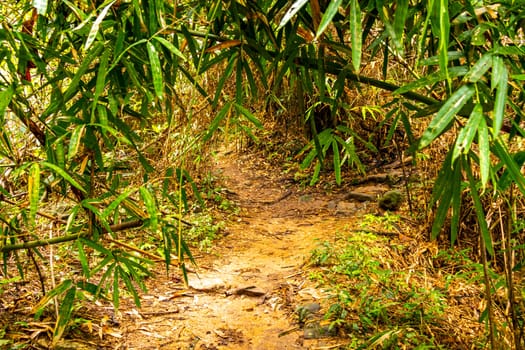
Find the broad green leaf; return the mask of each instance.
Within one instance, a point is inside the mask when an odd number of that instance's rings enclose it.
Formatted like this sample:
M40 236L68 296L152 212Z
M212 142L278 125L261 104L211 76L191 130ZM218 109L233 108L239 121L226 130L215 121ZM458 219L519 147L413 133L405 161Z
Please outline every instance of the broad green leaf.
M358 0L351 0L350 9L350 27L351 37L352 59L352 63L354 71L358 72L360 68L361 63L362 49L362 26L361 11Z
M42 162L42 166L49 168L54 171L57 175L59 175L63 178L71 185L83 192L86 193L88 192L63 169L62 169L55 165L51 163L47 162Z
M52 344L55 345L59 342L63 335L67 327L71 320L71 316L73 309L74 302L76 295L76 286L72 285L67 291L65 295L60 304L59 312L54 331Z
M492 65L492 53L486 53L474 64L465 77L467 81L474 83L480 80L483 75L488 71Z
M469 152L471 144L478 130L478 127L483 116L483 107L479 103L475 105L466 124L460 131L456 140L455 145L453 151L452 162L456 159L462 154L466 154Z
M492 78L497 80L496 85L496 94L494 104L494 118L492 134L496 138L500 131L504 121L505 113L505 109L507 101L508 83L508 73L506 68L501 57L495 55L493 62L494 68L494 72L497 76L493 74Z
M308 3L308 0L296 0L290 7L281 20L279 25L276 31L278 31L288 23L291 19L302 7Z
M159 42L175 55L182 59L184 61L188 60L187 59L181 51L170 42L163 38L158 36L154 36L153 39Z
M33 0L32 5L37 11L38 15L46 15L47 10L48 2L47 0Z
M474 94L474 88L469 85L463 85L445 102L422 135L419 145L419 149L422 149L426 147L444 132L451 123L456 115L466 103Z
M318 39L324 32L328 26L332 21L333 18L338 12L340 4L341 6L342 0L333 0L331 1L330 1L328 6L325 12L322 17L315 36L315 39Z
M34 227L36 220L36 216L40 199L40 179L41 175L39 163L33 163L31 167L29 172L28 185L28 192L30 207L30 221Z
M88 35L88 37L84 46L84 49L87 51L90 47L94 41L98 33L100 25L106 16L107 13L116 0L112 0L114 1L109 2L102 10L93 23L93 24Z
M491 157L490 148L490 143L489 134L485 118L481 118L480 122L478 126L478 136L479 158L480 173L482 188L484 189L486 188L490 174L491 164L490 155Z
M163 99L163 84L162 71L159 56L154 45L149 40L147 43L147 48L151 71L155 92L158 98L161 100Z
M142 198L146 207L146 209L149 215L149 219L151 230L154 232L156 232L158 224L158 213L157 208L154 197L153 196L149 191L149 190L143 187L140 187L139 190Z

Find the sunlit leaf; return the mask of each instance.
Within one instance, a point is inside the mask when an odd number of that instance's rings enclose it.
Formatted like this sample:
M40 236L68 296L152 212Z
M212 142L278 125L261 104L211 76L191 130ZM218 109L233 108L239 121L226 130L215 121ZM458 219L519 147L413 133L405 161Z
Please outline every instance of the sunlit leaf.
M115 2L117 0L112 0L114 1L109 2L102 10L93 23L84 46L84 49L87 51L90 47L94 41L98 33L100 25L106 16L108 11Z
M158 53L155 47L152 42L148 41L147 46L148 55L149 59L155 92L159 99L163 99L163 83L162 70Z
M35 223L36 216L38 209L40 198L40 179L41 175L40 171L40 167L38 163L33 163L31 167L29 172L28 185L28 192L30 207L30 219L33 226Z
M298 0L293 3L292 4L285 14L281 20L277 30L278 31L288 23L291 19L304 5L308 3L308 0Z
M325 12L322 17L315 36L315 39L318 39L324 32L328 26L332 21L333 18L338 12L340 4L341 6L342 0L333 0L331 1L330 1L328 6Z
M362 26L361 11L358 0L351 0L350 9L350 28L351 36L352 58L352 63L354 71L359 71L361 63L362 49Z
M45 15L47 11L48 1L46 0L33 0L32 4L33 6L37 11L38 15Z

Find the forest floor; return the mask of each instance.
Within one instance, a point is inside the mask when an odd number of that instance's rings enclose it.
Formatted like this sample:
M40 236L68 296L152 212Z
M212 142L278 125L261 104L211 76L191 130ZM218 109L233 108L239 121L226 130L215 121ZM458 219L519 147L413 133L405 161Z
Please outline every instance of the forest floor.
M223 152L217 156L213 173L219 179L229 200L237 205L238 211L223 229L223 237L215 241L210 253L194 252L197 267L190 267L189 284L186 288L177 269L172 269L168 277L160 264L157 275L147 281L148 293L142 296L142 308L136 308L131 300L121 302L119 321L108 321L98 333L103 336L99 345L105 344L113 348L134 349L292 349L334 348L345 343L343 339L310 334L299 326L296 309L320 304L321 310L312 312L322 318L328 292L318 288L309 278L308 262L312 251L322 243L333 239L338 230L355 225L361 215L377 208L374 203L345 201L343 192L331 192L310 188L302 188L293 182L293 174L276 173L271 165L266 166L252 155L241 155ZM388 188L370 186L361 190L373 195ZM94 339L83 344L89 348L98 340ZM75 347L81 346L75 341Z
M274 173L250 155L237 155L226 152L218 156L214 172L220 178L230 200L238 206L239 212L224 228L224 237L214 243L211 253L197 253L195 273L189 273L189 285L186 289L178 278L164 278L162 272L148 283L149 293L143 297L143 307L139 310L134 308L122 309L123 318L117 331L121 337L117 343L124 349L294 349L336 348L346 342L336 337L322 337L310 334L298 325L297 308L320 304L319 319L322 315L327 292L317 288L309 278L308 262L312 251L323 242L332 239L338 230L354 225L359 216L367 212L370 204L345 201L343 193L328 193L310 188L302 189L293 183L293 174ZM375 186L363 190L367 192L384 190Z
M197 266L189 265L188 285L184 284L180 271L174 267L167 273L163 264L159 264L153 276L146 280L147 292L141 295L141 308L136 307L131 297L122 296L119 312L115 314L110 304L95 302L79 309L76 316L92 322L77 324L56 349L262 349L352 349L351 340L345 333L329 330L324 316L336 298L335 293L313 276L320 267L312 262L312 252L321 251L326 245L351 235L361 227L365 216L372 214L378 216L385 215L374 201L359 201L348 196L349 191L374 197L391 189L386 182L364 182L360 185L332 186L304 186L294 180L294 174L281 171L258 155L223 151L216 156L212 172L222 188L221 192L237 209L226 217L220 238L214 241L209 253L192 249ZM390 237L372 238L382 245L380 250L388 250L390 246L399 247L398 255L383 259L388 274L396 266L407 272L401 279L407 283L391 283L388 276L382 286L370 284L366 287L351 286L355 279L346 277L344 285L358 293L363 293L359 288L368 289L391 315L386 315L384 321L396 323L394 308L401 303L389 303L384 294L388 290L400 293L398 298L419 298L414 304L431 305L430 293L436 288L441 288L443 276L437 271L435 280L427 270L418 272L437 250L435 243L423 242L403 229L387 233ZM443 334L430 333L438 337L447 337L455 349L473 348L471 339L480 335L483 326L476 321L461 321L465 328L459 327L457 317L473 319L476 308L471 308L479 299L479 290L462 286L459 298L449 293L458 308L447 312L447 324L430 326ZM39 346L38 337L52 330L52 321L46 325L42 322L27 322L26 326L34 330L32 335L34 348L46 348L45 341ZM375 242L364 241L364 255ZM399 169L391 169L390 173L399 175ZM28 337L27 328L20 341ZM416 287L406 284L413 279Z

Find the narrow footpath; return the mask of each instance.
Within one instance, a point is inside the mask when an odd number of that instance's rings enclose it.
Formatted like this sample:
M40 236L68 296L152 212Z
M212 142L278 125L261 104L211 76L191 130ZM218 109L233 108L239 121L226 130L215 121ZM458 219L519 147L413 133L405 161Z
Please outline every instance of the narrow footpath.
M148 280L148 294L143 296L143 307L137 310L130 302L128 309L122 308L118 344L121 349L257 349L263 350L282 349L336 349L344 344L344 340L326 335L310 334L298 325L297 309L314 304L312 312L322 317L326 307L328 292L316 288L309 278L308 260L312 250L335 236L339 229L353 225L367 209L367 204L345 200L342 193L328 193L310 188L302 189L292 181L293 175L268 172L250 156L224 153L218 156L214 172L222 179L228 198L240 208L240 213L223 229L224 237L217 240L210 254L195 252L198 267L189 276L188 289L181 281L179 271L173 270L169 278L161 273L156 277Z

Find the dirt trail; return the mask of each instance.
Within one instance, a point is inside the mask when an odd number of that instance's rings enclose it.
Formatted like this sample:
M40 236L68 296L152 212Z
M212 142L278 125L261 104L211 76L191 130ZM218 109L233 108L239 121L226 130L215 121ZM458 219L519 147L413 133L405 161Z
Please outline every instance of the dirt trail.
M236 221L229 223L225 230L226 237L218 241L211 254L198 254L197 261L199 268L189 276L189 288L185 289L179 279L160 276L148 283L148 295L144 296L143 307L139 310L131 309L123 311L121 348L133 349L307 349L330 345L342 341L333 338L305 339L303 330L298 329L282 336L278 334L297 326L294 311L297 306L315 302L323 303L322 291L315 289L308 279L308 271L303 268L311 251L323 241L330 239L338 229L350 225L358 214L366 210L366 205L340 200L342 195L300 191L284 174L267 174L247 156L234 156L230 158L227 153L219 156L215 171L222 177L230 199L241 208Z

